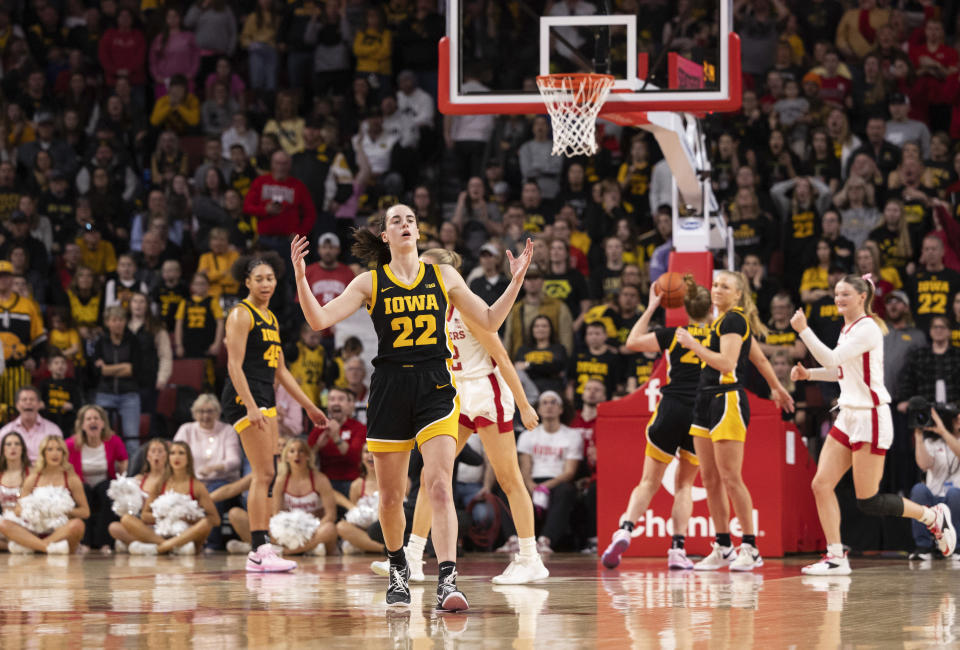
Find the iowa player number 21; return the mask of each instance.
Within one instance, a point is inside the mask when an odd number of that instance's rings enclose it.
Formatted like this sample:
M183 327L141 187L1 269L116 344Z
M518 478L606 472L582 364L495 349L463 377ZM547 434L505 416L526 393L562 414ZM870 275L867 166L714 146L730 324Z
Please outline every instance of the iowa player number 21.
M391 322L391 330L400 332L392 345L396 348L436 344L437 340L434 335L437 329L436 316L428 314L422 314L414 317L404 316L394 318ZM421 330L415 340L411 338L416 330Z

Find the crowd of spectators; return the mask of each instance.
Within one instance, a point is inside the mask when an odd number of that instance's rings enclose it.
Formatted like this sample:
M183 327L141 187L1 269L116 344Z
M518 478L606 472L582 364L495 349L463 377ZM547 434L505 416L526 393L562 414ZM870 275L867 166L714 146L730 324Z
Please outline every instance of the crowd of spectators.
M594 539L596 457L592 434L597 402L626 395L648 380L657 358L625 349L626 336L644 309L652 282L666 270L671 240L670 173L655 140L643 131L600 123L601 152L591 158L550 157L550 121L544 116L444 116L437 114L437 40L445 33L444 3L433 0L303 0L174 4L35 0L0 7L0 327L2 434L18 432L27 463L50 433L71 437L69 455L93 509L84 544L109 547L106 484L122 472L149 474L145 441L176 436L192 447L196 473L213 495L229 487L235 496L217 501L224 524L246 470L241 452L218 418L217 395L224 376L224 315L245 292L229 272L239 254L272 249L289 261L289 237L301 233L317 244L306 276L321 305L338 295L361 267L349 254L352 228L375 227L382 208L402 200L416 209L424 248L440 246L460 252L471 289L492 303L508 284L503 254L532 236L535 256L519 299L501 333L532 402L545 393L540 429L521 435L518 447L527 482L550 480L557 512L543 515L548 545L582 548ZM912 395L943 403L960 400L960 71L958 6L926 0L735 0L733 21L743 46L743 102L739 111L704 118L712 162L711 183L735 238L735 260L716 259L744 272L771 333L761 345L798 401L797 426L813 442L829 427L833 385L793 386L788 368L808 355L787 321L802 306L819 338L832 346L842 325L830 293L842 273L873 273L878 289L874 309L888 320L885 381L893 396L897 432L885 479L893 491L908 492L919 474L905 412ZM285 436L308 436L312 453L347 507L361 471L369 361L377 344L365 313L319 334L304 326L289 280L281 280L271 307L279 316L291 371L332 417L329 429L311 431L298 406L281 389L276 399ZM618 0L615 11L664 17L663 29L641 29L641 48L655 56L667 45L695 60L715 33L713 4L699 0ZM513 16L492 0L471 0L475 43L464 66L464 90L496 88L506 52L486 41ZM469 502L488 499L496 486L474 459L461 467ZM542 14L596 13L596 6L583 0L535 2ZM198 369L192 382L174 381L182 368Z

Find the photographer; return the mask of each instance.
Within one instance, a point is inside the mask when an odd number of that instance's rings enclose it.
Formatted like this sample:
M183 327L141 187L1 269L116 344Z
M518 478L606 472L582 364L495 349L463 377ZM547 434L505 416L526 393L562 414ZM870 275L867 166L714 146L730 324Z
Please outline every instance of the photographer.
M960 488L954 486L960 486L960 409L952 405L939 409L950 424L950 430L945 426L936 408L930 408L930 415L926 417L915 417L926 415L923 411L913 412L916 397L911 402L910 425L923 425L914 428L916 463L926 473L925 480L913 486L909 499L919 504L930 506L944 502L950 510L954 525L960 524ZM916 549L910 558L923 560L930 559L935 543L928 529L915 520L912 525ZM954 558L960 557L955 553Z

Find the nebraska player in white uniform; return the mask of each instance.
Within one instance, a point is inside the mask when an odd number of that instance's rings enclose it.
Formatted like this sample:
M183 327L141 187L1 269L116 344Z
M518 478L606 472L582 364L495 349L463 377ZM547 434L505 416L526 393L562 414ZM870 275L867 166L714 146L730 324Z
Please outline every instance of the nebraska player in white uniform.
M511 361L497 334L465 322L460 312L451 305L447 314L447 339L454 348L451 365L460 401L460 418L457 454L462 450L473 433L478 432L497 481L507 496L519 539L519 551L505 571L491 580L496 584L521 584L543 579L549 576L536 547L533 505L520 471L513 427L515 398L525 427L531 430L538 425L538 416L526 397ZM411 571L410 582L424 582L422 554L431 528L432 510L422 488L418 494L410 538L405 550ZM459 256L444 249L430 249L420 257L425 263L449 264L459 271L460 262ZM387 575L388 562L373 562L370 568L379 575Z
M803 312L798 310L790 321L813 356L824 367L808 369L798 363L791 371L792 380L838 381L840 386L839 415L822 449L812 486L822 527L827 541L827 552L820 561L803 568L803 573L810 575L848 575L851 567L842 548L840 532L840 508L833 489L852 464L857 504L862 512L876 516L899 516L917 519L929 528L944 556L952 555L956 542L956 532L952 524L950 512L945 503L927 508L895 494L879 493L885 453L893 441L893 427L889 408L890 396L883 384L883 337L887 328L871 311L875 290L871 276L848 275L835 287L835 303L845 322L836 348L832 350L822 343L808 326Z

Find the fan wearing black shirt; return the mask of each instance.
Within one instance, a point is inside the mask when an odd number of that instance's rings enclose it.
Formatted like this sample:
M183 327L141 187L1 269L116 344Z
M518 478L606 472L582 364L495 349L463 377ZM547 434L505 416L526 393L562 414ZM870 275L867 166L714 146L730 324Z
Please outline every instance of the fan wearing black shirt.
M79 386L76 379L67 377L68 362L65 356L57 350L48 357L48 366L51 376L40 383L41 399L45 406L42 415L57 425L61 431L72 432L77 410L82 402Z
M605 257L603 266L592 270L590 280L590 294L592 299L596 301L602 301L607 297L618 292L621 285L621 274L625 265L623 258L624 249L622 241L615 237L607 237L603 243L603 248Z
M580 317L589 308L591 303L586 281L580 272L570 267L570 255L568 245L560 239L554 239L549 242L547 272L544 277L544 286L543 290L546 295L564 301L567 305L574 320L574 330L581 325Z
M960 273L945 267L943 263L944 252L944 242L938 237L930 233L923 239L919 261L915 274L906 280L905 289L914 307L913 314L916 326L923 331L928 331L934 316L950 316L952 310L951 299L960 289Z
M596 379L602 381L606 387L607 395L614 396L623 390L623 366L621 357L607 345L607 336L606 329L602 323L596 322L587 324L585 333L586 349L576 352L571 360L568 372L567 398L572 401L577 409L581 408L583 388L589 379Z
M495 244L489 242L482 245L479 252L479 261L483 274L470 282L470 289L485 301L488 305L492 305L508 287L510 281L500 273L501 263L501 252Z

